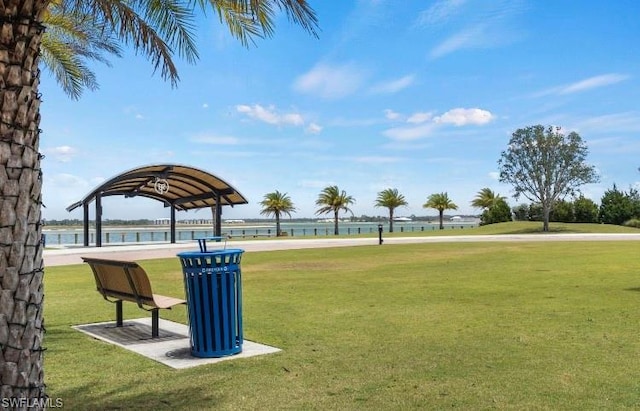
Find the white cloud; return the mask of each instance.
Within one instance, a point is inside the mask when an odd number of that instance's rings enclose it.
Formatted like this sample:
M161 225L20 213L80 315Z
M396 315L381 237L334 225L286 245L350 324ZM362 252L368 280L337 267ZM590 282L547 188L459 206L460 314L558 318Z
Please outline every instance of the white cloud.
M379 94L390 94L395 93L404 89L408 87L414 83L415 77L412 75L408 75L401 78L378 84L372 87L371 92Z
M395 120L400 118L400 114L390 109L384 109L385 117L390 120Z
M322 131L323 127L315 123L311 123L306 127L305 132L307 132L309 134L318 134Z
M364 72L352 64L348 64L340 66L332 66L324 64L318 64L308 72L298 77L294 82L293 87L295 91L316 95L323 98L330 99L336 99L344 97L354 93L361 87L364 79Z
M304 124L303 116L298 113L287 113L279 114L274 106L264 107L257 104L252 106L246 105L237 105L236 109L238 112L269 124L278 125L287 125L300 126Z
M430 112L419 112L412 114L407 120L407 122L415 124L418 124L423 123L430 120L433 116L434 115Z
M422 15L420 21L426 27L453 27L455 31L433 48L430 53L430 57L435 59L460 50L469 49L482 49L493 48L511 44L520 40L523 36L522 24L515 24L514 18L528 8L527 1L515 0L499 0L474 2L472 7L462 7L465 2L452 0L447 2L440 1ZM446 26L438 23L447 22Z
M190 141L197 143L209 144L222 145L234 145L238 144L238 138L230 136L201 135L190 138Z
M450 19L450 17L458 13L466 1L467 0L438 0L427 9L420 13L418 20L418 24L430 26L435 24L439 24Z
M446 112L442 116L433 117L431 113L423 112L413 113L406 122L414 124L416 126L389 128L382 134L396 141L411 141L430 136L437 128L448 124L452 124L456 126L475 125L483 125L493 120L494 116L488 111L476 108L456 108Z
M72 158L76 156L77 151L74 147L66 146L61 146L45 149L44 152L47 155L51 156L60 162L69 162Z
M208 109L209 107L209 105L207 103L203 103L202 108L204 109Z
M494 116L488 111L476 108L467 109L463 108L456 108L446 112L442 115L434 118L434 123L448 124L452 124L456 126L473 125L481 125L486 124L493 120Z
M624 75L612 73L593 77L568 85L562 88L559 92L561 94L569 94L609 85L618 83L625 80L630 77L628 75Z
M499 180L500 176L500 173L498 172L490 172L488 175L491 179L495 180Z
M551 95L564 95L576 93L611 85L624 81L630 78L630 76L616 73L610 73L592 77L569 84L550 88L533 94L533 97L541 97Z
M304 124L304 120L302 116L300 114L296 113L290 113L282 115L282 123L287 124L298 126L302 125Z
M488 41L486 33L486 24L478 24L467 28L466 28L451 36L431 50L430 55L433 58L438 58L462 49L483 48L491 46L490 41Z

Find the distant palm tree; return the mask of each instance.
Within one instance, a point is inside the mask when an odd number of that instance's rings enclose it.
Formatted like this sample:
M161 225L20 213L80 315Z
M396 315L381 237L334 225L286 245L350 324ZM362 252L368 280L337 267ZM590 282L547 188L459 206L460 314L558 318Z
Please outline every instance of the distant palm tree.
M399 193L397 189L393 189L389 188L379 192L376 200L375 207L383 207L388 208L389 212L389 232L393 232L393 226L394 210L401 206L407 206L408 204L403 195Z
M505 200L506 198L495 193L489 188L484 188L479 191L474 199L471 203L472 207L479 208L485 210L490 208L500 200Z
M443 222L443 217L444 211L449 209L456 210L458 209L458 206L449 199L448 194L445 192L439 193L432 194L428 197L427 202L422 206L425 208L433 208L438 210L439 214L439 227L441 230L444 229Z
M269 216L270 215L274 215L276 220L276 235L281 236L282 234L280 226L280 215L285 214L291 217L291 213L296 211L296 209L287 193L281 193L277 190L274 192L268 193L264 195L264 199L260 203L263 208L260 214Z
M333 212L334 216L334 235L338 235L339 232L338 221L339 212L342 210L346 212L352 212L348 206L356 202L352 196L347 195L344 190L340 191L338 186L329 186L324 188L319 195L316 201L316 205L321 207L316 212L316 214L325 214Z

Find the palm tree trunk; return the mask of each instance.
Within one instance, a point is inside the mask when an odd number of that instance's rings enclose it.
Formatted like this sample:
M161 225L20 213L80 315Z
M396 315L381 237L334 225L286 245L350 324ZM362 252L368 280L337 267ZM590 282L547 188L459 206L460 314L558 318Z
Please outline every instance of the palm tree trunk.
M276 235L277 237L281 236L280 219L280 214L279 212L275 212L276 224Z
M442 230L444 229L443 220L443 216L444 210L439 210L439 229Z
M339 221L338 223L339 212L337 209L334 213L334 235L338 235L339 233Z
M392 233L393 231L393 222L394 212L392 208L389 208L389 232Z
M43 269L41 237L41 192L42 184L39 148L40 99L38 91L39 81L38 54L44 27L40 24L42 11L46 10L48 2L40 1L11 0L3 2L0 8L0 40L3 44L0 48L0 117L0 186L2 190L0 197L0 351L0 399L28 398L35 409L43 408L45 398L42 339L44 334L43 313Z

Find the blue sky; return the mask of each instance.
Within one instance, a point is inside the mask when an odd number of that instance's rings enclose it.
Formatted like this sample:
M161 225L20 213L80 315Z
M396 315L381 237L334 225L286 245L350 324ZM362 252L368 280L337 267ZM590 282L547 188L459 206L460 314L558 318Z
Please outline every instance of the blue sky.
M181 79L176 89L162 79L142 57L129 53L124 58L112 60L113 67L95 66L101 89L85 93L79 101L70 100L46 72L42 75L41 150L44 154L44 219L82 218L81 208L69 214L64 208L83 197L103 181L132 168L157 163L178 163L206 170L232 184L248 199L250 204L224 209L223 219L258 218L263 195L276 189L289 194L297 208L296 217L314 217L315 201L322 188L335 184L355 198L354 215L386 215L385 210L373 207L378 191L396 187L410 203L398 215L433 215L436 211L421 208L429 194L446 191L463 214L478 213L469 204L478 191L486 186L507 197L514 207L510 186L498 183L497 162L513 131L534 124L554 125L579 133L589 146L589 162L597 167L602 181L583 187L583 193L598 203L603 193L615 183L620 189L640 188L640 23L640 3L634 0L570 2L510 0L440 0L436 1L384 0L311 1L321 23L319 40L280 18L273 39L257 40L257 47L244 48L213 18L201 22L198 41L201 57L196 66L178 61ZM105 198L103 218L168 218L168 210L150 199ZM210 218L209 210L179 214L179 218Z

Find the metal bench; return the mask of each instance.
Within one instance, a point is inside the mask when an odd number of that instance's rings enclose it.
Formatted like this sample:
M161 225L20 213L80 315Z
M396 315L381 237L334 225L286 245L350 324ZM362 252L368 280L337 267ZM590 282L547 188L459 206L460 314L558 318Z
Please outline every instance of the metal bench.
M93 272L98 292L108 301L116 304L116 327L123 327L122 301L134 302L141 308L152 313L152 338L157 338L159 334L159 309L171 309L174 305L185 304L186 300L161 295L153 294L148 276L144 269L135 262L85 257L82 257L83 261L89 264Z

